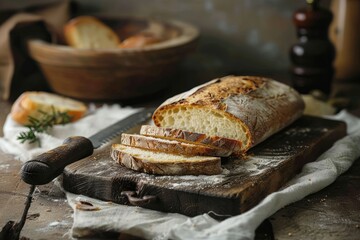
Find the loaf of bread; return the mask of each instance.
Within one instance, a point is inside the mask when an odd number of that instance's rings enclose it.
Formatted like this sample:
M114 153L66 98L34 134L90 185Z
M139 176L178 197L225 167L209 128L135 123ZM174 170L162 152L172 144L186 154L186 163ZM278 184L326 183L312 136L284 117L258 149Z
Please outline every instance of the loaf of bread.
M201 133L192 132L184 130L172 128L164 128L151 125L142 125L139 133L146 136L150 136L172 140L183 141L190 143L198 143L222 149L229 151L234 155L240 155L243 153L242 146L242 142L237 140L216 136L212 135L212 136Z
M241 155L249 149L290 124L300 117L304 110L304 103L301 97L295 90L288 86L271 79L248 76L229 76L216 79L167 100L157 108L153 115L153 120L156 126L147 125L141 126L140 135L132 134L122 134L122 144L116 144L112 146L112 157L121 164L134 170L148 173L165 175L202 174L219 174L221 170L220 158L199 156L203 155L222 156L216 151L223 150L228 154Z
M42 114L41 112L49 113L50 114L54 111L61 112L65 112L71 117L71 121L75 121L82 117L86 113L87 109L86 105L81 102L54 94L45 92L34 92L28 91L21 94L12 106L10 114L13 120L20 124L24 125L29 123L29 116L36 118L39 118Z
M95 17L87 16L80 16L69 21L64 27L64 36L66 41L68 45L75 48L86 49L97 49L118 48L121 41L116 33L109 27Z
M162 152L176 154L191 156L215 156L226 157L230 155L232 151L225 149L202 144L198 144L185 142L179 140L175 140L163 139L154 137L135 134L127 134L123 133L121 137L121 144L149 150Z
M166 175L210 175L222 173L221 160L219 157L205 156L189 156L159 152L118 144L113 144L111 150L111 157L120 164L132 170L153 174Z
M153 115L154 124L160 127L179 129L191 132L232 139L241 142L241 149L244 153L249 149L290 124L302 115L304 108L304 103L300 95L293 89L286 85L271 79L259 77L247 76L228 76L216 79L183 93L175 96L167 100L157 108Z

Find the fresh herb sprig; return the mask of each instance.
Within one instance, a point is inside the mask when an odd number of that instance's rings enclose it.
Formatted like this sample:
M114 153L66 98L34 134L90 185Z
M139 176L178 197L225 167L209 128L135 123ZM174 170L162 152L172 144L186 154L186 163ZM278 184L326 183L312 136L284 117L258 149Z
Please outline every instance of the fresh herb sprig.
M29 143L33 143L37 142L40 147L41 143L39 138L36 133L41 133L46 132L54 126L54 125L59 124L65 124L70 122L71 120L71 116L66 112L64 112L56 111L54 107L52 105L51 112L44 112L46 111L39 110L39 117L37 118L30 116L28 116L28 118L29 124L25 125L28 129L24 132L20 132L17 138L21 143L24 143L28 141Z

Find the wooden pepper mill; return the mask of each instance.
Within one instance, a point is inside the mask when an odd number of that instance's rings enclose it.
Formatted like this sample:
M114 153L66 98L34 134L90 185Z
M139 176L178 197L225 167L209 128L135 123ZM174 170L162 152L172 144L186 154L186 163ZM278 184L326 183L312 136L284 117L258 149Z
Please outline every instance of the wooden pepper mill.
M293 45L290 50L290 58L293 65L292 67L293 85L300 93L308 93L313 90L319 90L326 94L330 93L332 79L334 74L333 62L335 55L335 49L328 36L328 29L333 17L331 12L319 6L319 0L307 0L308 5L307 6L296 11L293 16L293 20L297 30L297 35L299 42Z

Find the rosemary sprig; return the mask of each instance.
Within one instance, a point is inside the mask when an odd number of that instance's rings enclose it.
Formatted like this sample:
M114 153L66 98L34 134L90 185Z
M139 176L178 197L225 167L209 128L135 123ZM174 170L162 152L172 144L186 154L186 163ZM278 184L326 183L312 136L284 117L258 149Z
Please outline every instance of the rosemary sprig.
M50 129L55 125L58 124L65 124L70 122L71 120L71 116L69 116L67 112L64 112L56 111L54 107L52 105L51 110L51 112L49 113L41 110L37 111L40 113L38 118L37 118L30 116L28 117L29 123L30 124L24 125L28 128L26 132L20 132L17 138L21 143L24 143L28 141L29 143L33 143L37 142L40 147L41 143L39 138L37 135L37 133L47 132Z

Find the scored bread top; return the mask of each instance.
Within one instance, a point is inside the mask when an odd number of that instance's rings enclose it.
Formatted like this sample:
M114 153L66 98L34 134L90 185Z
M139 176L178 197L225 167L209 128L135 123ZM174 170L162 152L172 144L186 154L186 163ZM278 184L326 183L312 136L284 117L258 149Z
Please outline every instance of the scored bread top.
M29 116L36 118L42 115L41 111L43 112L52 113L52 111L65 112L71 117L71 121L75 121L79 119L86 113L87 109L86 105L79 101L64 97L55 94L44 92L36 92L28 91L21 94L12 106L11 112L10 114L13 120L19 123L24 125L29 123Z
M301 116L304 109L304 104L300 95L293 89L286 85L271 79L259 77L247 76L227 76L222 78L216 79L192 89L184 93L175 96L165 101L153 114L153 120L156 125L162 127L175 128L233 139L243 142L242 150L246 151L251 147L261 142L271 135L288 125Z
M81 16L73 19L68 22L64 27L64 36L67 43L69 45L76 48L87 49L97 49L114 48L118 48L121 41L117 34L113 30L98 19L94 17L90 16Z

